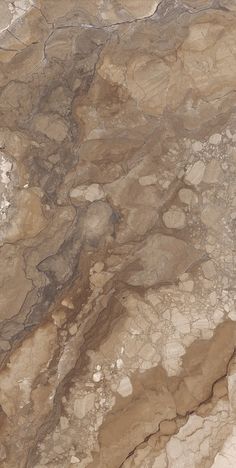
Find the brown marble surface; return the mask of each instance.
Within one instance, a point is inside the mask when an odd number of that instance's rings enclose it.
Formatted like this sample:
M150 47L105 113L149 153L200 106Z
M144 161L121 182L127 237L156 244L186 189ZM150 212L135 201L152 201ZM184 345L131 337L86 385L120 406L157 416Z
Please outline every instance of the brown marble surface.
M236 4L233 0L16 0L0 0L0 364L0 467L12 468L236 468L236 285L235 280L236 164Z

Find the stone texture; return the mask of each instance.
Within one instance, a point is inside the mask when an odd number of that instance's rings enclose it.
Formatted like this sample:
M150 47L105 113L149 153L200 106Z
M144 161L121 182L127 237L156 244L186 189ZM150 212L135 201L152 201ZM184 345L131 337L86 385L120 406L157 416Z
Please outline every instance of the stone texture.
M233 0L56 0L1 0L0 5L0 251L0 405L1 427L0 463L3 468L186 468L225 468L235 466L236 388L235 231L236 209L236 119L235 115L236 63L236 8Z
M163 214L163 221L165 225L167 228L180 229L184 228L186 223L185 213L179 208L175 206L172 206L168 211Z

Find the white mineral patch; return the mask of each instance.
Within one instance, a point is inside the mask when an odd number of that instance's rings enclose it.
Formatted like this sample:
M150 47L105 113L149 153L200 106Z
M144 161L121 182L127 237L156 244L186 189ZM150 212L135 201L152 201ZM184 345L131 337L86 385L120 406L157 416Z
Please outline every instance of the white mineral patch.
M232 468L235 466L236 454L236 429L234 426L232 431L233 432L229 435L219 453L216 455L212 468Z
M128 376L126 376L121 379L121 380L117 390L119 394L123 397L126 397L132 394L133 390L133 388L130 380Z
M10 205L10 204L5 195L5 194L2 195L1 204L1 210L3 211L9 207Z
M103 376L102 372L98 371L97 373L96 371L93 375L93 381L96 382L100 382L102 380Z
M8 0L1 0L0 3L0 33L6 30L15 21L24 16L29 9L35 4L35 0L16 0L11 2Z
M14 6L12 5L13 1L9 6L9 9L11 9L13 16L13 21L14 21L21 17L29 10L31 6L35 4L35 1L33 0L15 0L14 2Z
M78 457L74 456L72 456L70 461L72 464L76 464L80 462L80 459Z
M9 173L11 171L12 167L12 163L7 159L3 153L0 153L0 170L1 182L5 185L6 185L10 182Z
M92 184L86 189L85 194L85 199L88 201L93 202L93 201L102 199L104 196L104 192L102 188L97 184Z
M6 220L7 215L6 212L10 205L9 198L9 184L11 181L9 174L12 168L12 163L5 157L4 153L0 153L0 213L1 219L2 221Z
M194 165L189 167L186 173L185 180L188 183L194 185L198 185L202 181L205 169L205 163L199 160Z
M124 365L124 363L122 359L120 358L118 358L116 362L116 365L117 369L121 369Z

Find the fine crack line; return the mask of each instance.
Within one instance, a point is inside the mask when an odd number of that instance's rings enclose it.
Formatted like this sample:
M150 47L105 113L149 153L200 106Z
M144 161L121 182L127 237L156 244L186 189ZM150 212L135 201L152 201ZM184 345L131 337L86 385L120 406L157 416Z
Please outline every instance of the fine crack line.
M27 44L25 43L16 36L13 32L9 30L9 29L8 27L7 31L9 34L21 44L26 47L27 47Z
M204 401L200 402L198 406L194 410L190 411L185 411L187 412L183 415L176 413L176 417L171 419L165 419L160 422L157 430L149 434L145 437L143 441L136 445L133 450L129 452L129 453L122 463L120 464L118 468L122 468L124 464L136 451L142 444L148 442L148 441L152 436L157 434L160 430L160 426L161 422L167 421L169 422L176 421L177 418L187 418L193 414L195 414L197 409L198 409L203 405L211 401L213 394L215 385L226 377L227 377L230 364L236 353L236 348L234 348L234 350L227 364L226 371L226 372L212 383L212 386L210 394ZM180 428L178 428L178 429L173 435L177 434Z
M157 6L155 10L151 15L142 17L143 18L138 18L131 20L122 21L114 23L112 23L108 25L101 26L97 26L85 23L80 24L81 27L95 29L106 29L111 28L114 26L119 26L123 25L136 23L150 19L155 16L162 5L165 1L166 0L162 0Z

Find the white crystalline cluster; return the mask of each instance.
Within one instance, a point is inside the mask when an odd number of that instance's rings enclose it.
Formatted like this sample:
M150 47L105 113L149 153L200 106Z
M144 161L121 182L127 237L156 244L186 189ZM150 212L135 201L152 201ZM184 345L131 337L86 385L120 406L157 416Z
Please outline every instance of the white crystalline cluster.
M10 205L9 198L8 193L9 195L9 191L8 187L10 182L10 178L9 174L12 168L12 163L5 157L4 153L0 153L0 212L1 220L5 220L7 215L6 214L8 209Z

